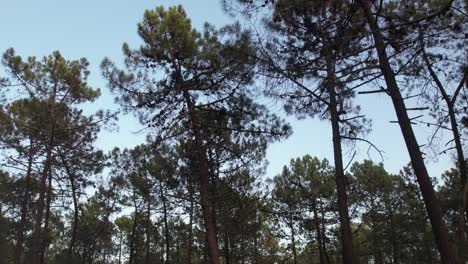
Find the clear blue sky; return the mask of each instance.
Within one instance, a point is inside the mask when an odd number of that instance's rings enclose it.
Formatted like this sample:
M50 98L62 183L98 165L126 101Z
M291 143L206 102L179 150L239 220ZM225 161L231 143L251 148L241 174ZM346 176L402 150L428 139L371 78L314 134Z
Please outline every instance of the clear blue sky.
M99 70L99 64L105 56L118 63L123 61L121 49L123 42L128 42L132 48L140 44L136 31L136 25L141 20L144 10L160 5L168 6L182 4L191 18L194 27L200 28L205 21L220 27L230 22L231 18L223 12L218 0L159 1L135 0L0 0L1 13L0 18L0 53L13 46L19 55L41 57L59 49L66 59L77 59L85 56L91 63L90 85L101 88L104 95L94 104L85 106L86 110L91 111L101 108L108 109L117 109L109 92ZM282 142L271 145L268 150L267 158L270 164L268 168L267 176L272 176L280 172L283 165L289 163L289 159L308 154L333 161L330 127L328 123L310 119L298 121L290 118L294 133L290 138ZM409 160L399 128L396 124L390 124L389 120L395 120L395 115L389 98L382 95L368 95L357 100L362 104L363 112L373 119L373 129L368 138L384 151L384 164L388 171L396 174ZM109 150L116 146L121 148L131 147L144 141L144 134L135 134L141 127L133 116L121 117L119 122L120 132L102 132L97 143L102 150ZM452 164L450 156L445 156L435 160L426 161L431 176L438 176ZM420 144L426 143L430 130L418 126L416 130ZM357 161L367 158L367 146L363 144L358 147ZM380 157L375 153L370 152L373 160L380 161ZM349 159L349 154L345 159L345 164ZM275 111L280 110L276 106Z

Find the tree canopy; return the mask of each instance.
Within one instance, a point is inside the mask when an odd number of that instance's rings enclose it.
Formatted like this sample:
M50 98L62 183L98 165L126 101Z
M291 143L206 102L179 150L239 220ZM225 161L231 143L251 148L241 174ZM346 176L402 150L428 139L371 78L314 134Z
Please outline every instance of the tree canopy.
M206 263L216 264L389 263L465 263L468 259L468 191L466 149L467 105L467 2L459 0L439 0L395 1L223 0L224 11L240 21L229 25L217 26L207 23L201 28L194 28L183 6L159 7L145 11L136 28L141 44L136 47L123 43L123 63L104 58L100 66L107 88L115 98L115 105L100 105L92 112L88 109L105 91L89 85L90 67L88 59L67 60L57 51L41 58L19 56L12 47L3 53L0 83L0 263L10 264L83 263L95 264ZM272 175L266 175L267 155L271 144L287 139L295 128L287 122L293 118L306 120L317 119L330 125L329 133L322 135L311 128L309 136L331 142L332 160L314 156L315 149L300 157L289 157L290 161ZM368 102L359 98L385 95L397 118L386 125L399 127L409 159L399 172L389 172L384 164L388 161L378 143L370 140L371 120L362 108ZM113 129L121 111L137 118L146 136L146 142L130 147L115 141L112 149L99 149L98 140L102 131ZM426 165L443 155L449 155L453 162L442 175L433 175ZM361 145L378 154L356 161L356 153ZM433 132L426 142L419 135L418 124Z

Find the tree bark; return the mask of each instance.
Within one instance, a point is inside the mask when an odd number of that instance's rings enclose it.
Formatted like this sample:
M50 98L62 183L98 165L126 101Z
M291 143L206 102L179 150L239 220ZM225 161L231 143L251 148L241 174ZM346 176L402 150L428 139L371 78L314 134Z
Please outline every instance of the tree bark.
M325 256L328 264L332 263L331 259L327 251L326 244L327 239L325 225L325 212L324 212L321 200L319 200L320 209L321 221L322 234L323 238L323 243L322 247L324 251Z
M327 261L324 250L323 246L324 244L320 225L320 221L317 208L317 203L315 198L312 202L312 207L314 215L314 224L316 233L316 237L319 251L319 256L320 264L328 264Z
M384 39L382 35L379 27L372 13L371 8L372 2L369 0L358 0L363 11L368 24L371 28L376 48L381 70L384 76L385 81L387 85L387 89L391 97L398 120L411 160L412 166L415 172L417 180L421 190L437 245L440 253L442 262L448 264L453 264L458 262L449 239L447 227L443 219L442 211L438 200L437 199L429 176L416 138L409 119L405 104L388 59L385 47Z
M189 226L189 234L188 243L187 248L188 246L187 253L187 264L192 264L192 257L193 237L193 222L194 212L193 191L192 180L190 179L189 178L188 183L189 193L190 197Z
M289 227L291 230L291 237L293 258L293 263L296 264L297 264L297 258L296 241L295 232L293 218L291 214L290 216L289 223Z
M194 134L197 151L199 172L201 204L203 216L206 228L206 232L208 253L211 264L219 264L219 258L216 231L214 217L211 210L211 206L209 186L210 173L206 149L202 141L200 125L194 104L187 90L183 90L184 98L186 102L190 116L192 129Z
M151 205L149 197L147 200L147 213L146 217L147 217L146 221L146 226L145 230L146 232L145 251L145 262L146 264L150 264L150 240L151 234L150 236L151 218Z
M168 222L168 218L167 220L168 215L167 210L166 199L164 193L164 191L161 180L159 183L161 200L162 200L163 208L164 227L165 231L165 237L166 257L166 262L164 263L171 263L170 260L171 253L170 250L170 236Z
M51 158L52 150L50 143L47 149L46 159L41 177L39 191L39 197L37 203L37 209L35 219L35 224L33 233L32 250L32 256L31 258L32 264L41 264L42 239L41 235L42 231L42 222L44 213L45 201L45 194L47 190L47 185L46 183L50 169ZM53 142L53 138L50 134L50 138L49 142L51 143Z
M399 262L399 254L397 238L395 227L393 210L392 207L392 205L388 205L389 215L389 223L391 235L390 237L392 246L392 254L393 264L398 264Z
M30 145L28 153L28 165L25 180L25 189L22 201L21 210L21 216L20 223L18 227L17 240L15 247L13 262L15 264L21 264L21 258L23 250L24 236L24 231L26 224L27 217L28 207L30 196L31 181L31 177L33 158L33 142L30 137Z
M50 241L49 231L50 215L51 214L50 210L52 198L52 173L49 168L48 185L48 187L46 203L46 211L44 224L44 228L42 236L43 236L42 247L40 258L40 260L41 264L45 263L46 252L48 248Z
M226 230L224 233L224 243L225 259L225 264L230 264L230 257L229 242L229 238L228 233Z
M136 203L135 192L133 193L134 199L134 209L135 207L134 216L134 220L132 226L132 231L130 239L129 254L129 264L134 264L135 262L135 252L134 243L135 239L137 222L138 212L138 208Z
M118 259L118 263L121 264L121 260L122 248L123 236L123 232L121 229L120 234L119 249Z
M460 187L461 191L460 208L459 213L458 228L459 237L458 235L459 258L461 263L463 263L465 256L465 222L465 216L468 220L468 209L467 205L468 199L467 170L467 166L464 155L463 146L461 142L461 138L458 127L455 110L456 96L459 90L463 87L466 75L464 75L457 90L451 99L447 93L442 83L433 69L425 49L424 42L422 38L422 34L420 31L420 38L421 48L424 60L430 74L442 96L447 106L448 114L457 156L458 168L461 186Z
M352 237L348 208L347 195L346 189L347 181L344 174L344 169L342 157L342 151L340 130L338 106L336 95L334 76L335 72L333 63L330 58L327 58L327 88L330 99L329 106L330 115L331 115L330 119L332 127L335 174L338 202L338 207L340 222L340 227L342 239L342 259L343 263L348 264L354 263Z
M72 233L67 252L67 259L72 260L73 258L73 254L74 244L75 244L78 225L79 215L78 201L77 197L76 192L75 178L71 171L69 166L68 163L60 150L58 150L63 165L67 173L70 183L72 190L72 196L74 209Z

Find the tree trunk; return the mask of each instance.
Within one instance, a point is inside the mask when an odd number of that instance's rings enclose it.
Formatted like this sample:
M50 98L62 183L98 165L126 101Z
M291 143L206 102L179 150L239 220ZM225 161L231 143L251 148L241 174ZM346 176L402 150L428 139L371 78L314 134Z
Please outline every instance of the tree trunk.
M340 130L338 106L336 95L334 76L335 72L334 65L330 58L327 58L327 88L330 99L329 105L330 117L332 127L335 173L335 178L337 190L338 204L340 223L340 227L342 239L342 259L343 263L348 264L354 263L352 237L348 208L347 195L346 189L347 181L344 174L344 169L342 157L342 151Z
M316 233L316 237L319 251L319 256L320 264L328 264L326 259L324 250L323 245L323 239L321 230L319 217L317 207L317 203L315 199L313 199L312 203L312 207L314 215L314 224Z
M433 69L428 56L425 50L424 43L422 37L422 33L420 33L421 50L422 50L424 60L431 76L436 84L447 106L449 118L457 155L457 161L461 186L460 187L461 191L460 208L459 212L458 229L459 236L458 239L458 244L459 250L458 250L460 262L463 263L465 256L465 230L464 232L465 224L465 215L468 220L468 209L467 205L468 199L467 170L467 166L464 155L463 146L461 142L461 138L458 127L455 110L456 96L455 94L451 99L447 93L442 83ZM466 76L465 74L460 84L455 93L458 94L459 90L463 87Z
M230 264L230 257L229 242L229 238L228 233L226 230L224 233L224 243L225 259L225 264Z
M388 205L389 215L389 223L391 235L390 240L391 238L392 250L392 254L393 264L398 264L399 262L398 256L399 256L398 244L397 240L397 236L395 228L394 217L392 206L393 205Z
M457 156L457 160L461 185L461 189L463 194L462 199L463 202L462 207L465 213L468 220L468 210L466 203L468 199L468 193L466 188L467 180L467 166L466 161L464 155L463 146L461 142L461 137L459 132L455 110L456 97L450 98L445 89L442 83L433 69L430 62L427 54L425 50L423 41L424 40L420 39L421 43L421 47L423 55L424 60L431 76L436 84L447 106L450 123L456 150ZM458 94L459 90L463 87L466 76L465 74L456 92L454 92Z
M77 197L76 192L75 178L71 171L67 161L66 162L65 158L60 150L58 150L63 165L66 171L71 185L72 191L72 195L74 210L74 215L73 222L72 233L70 241L67 252L67 257L68 261L73 259L73 254L74 244L75 244L78 225L79 215L78 201Z
M15 246L13 262L15 264L21 264L21 258L23 250L24 236L25 229L27 217L28 207L30 196L31 181L31 177L33 158L33 143L31 138L30 140L30 145L28 155L28 165L25 180L25 188L21 208L21 216L20 223L18 227L17 242Z
M254 239L253 247L254 245L254 260L253 264L258 264L258 260L259 252L258 243L259 229L260 229L262 225L261 222L261 218L259 217L259 213L258 204L257 202L255 209L256 226L255 230Z
M45 200L45 194L47 190L47 186L46 182L51 173L52 159L52 154L54 142L55 122L54 114L57 86L57 81L55 81L53 92L49 100L49 118L48 137L46 145L46 157L43 170L40 181L39 192L39 197L37 203L37 208L35 220L35 224L33 234L32 249L31 264L41 264L41 257L43 254L44 247L42 245L42 222L44 214Z
M129 254L129 264L134 264L135 262L135 250L134 246L136 231L137 222L138 212L138 208L136 203L135 192L133 193L134 199L134 209L135 207L134 216L134 220L132 226L132 231L130 239Z
M402 133L411 159L412 166L416 175L419 186L421 190L437 245L441 255L442 262L448 264L453 264L458 262L449 239L447 227L443 219L442 211L439 203L437 199L429 176L416 138L409 119L405 104L386 53L384 40L379 27L372 13L371 8L372 2L369 0L359 0L359 2L372 32L379 60L381 70L384 76L385 81L387 85L387 89L391 97Z
M166 201L164 193L164 189L163 188L161 180L159 183L160 187L160 194L163 206L163 217L164 221L165 237L166 258L165 264L166 263L171 263L170 260L171 253L170 250L170 236L167 217L168 217Z
M209 184L210 174L207 156L206 149L203 143L200 129L200 125L194 104L187 90L184 90L184 96L188 109L191 121L192 129L194 134L198 160L197 164L199 168L198 174L200 178L200 192L202 211L205 224L209 259L211 264L219 264L219 258L215 226L214 217L211 210L211 205L209 189Z
M145 231L146 231L145 252L146 250L145 257L145 262L146 264L150 264L150 240L151 234L150 236L151 218L151 211L150 200L148 197L147 204L147 219Z
M377 221L375 218L376 210L375 202L374 202L376 198L371 195L369 198L371 202L371 209L369 210L371 223L372 246L373 250L374 262L377 264L384 264L383 256L380 247L380 241L378 237L379 231L378 233L377 226L378 226Z
M193 237L193 221L194 213L193 190L192 181L190 178L188 181L188 185L190 198L190 202L189 221L189 234L188 243L187 248L188 246L187 253L187 264L192 264L192 257Z
M321 221L322 235L323 239L323 243L322 247L328 264L332 263L331 259L327 251L326 244L327 239L325 225L325 212L324 212L321 200L319 200L320 209Z
M291 214L290 216L289 223L289 227L291 230L291 237L293 258L293 263L296 264L297 264L297 257L296 242L295 231L294 227L293 218Z
M37 208L35 220L35 224L33 233L32 250L32 264L41 264L41 257L43 248L42 245L42 222L44 213L45 201L45 195L47 190L47 186L46 182L49 174L50 173L52 148L51 147L52 144L50 144L47 149L46 159L41 177L39 191L39 197L37 203ZM54 137L50 136L50 143L53 143L53 138Z
M41 264L45 263L46 250L47 251L50 241L49 231L50 215L50 211L52 196L52 173L53 172L49 171L48 182L48 187L46 203L46 212L45 217L43 235L42 233L43 239L41 254L40 259Z
M121 260L122 248L123 237L123 233L124 232L120 231L120 236L119 247L118 262L120 264L121 264Z

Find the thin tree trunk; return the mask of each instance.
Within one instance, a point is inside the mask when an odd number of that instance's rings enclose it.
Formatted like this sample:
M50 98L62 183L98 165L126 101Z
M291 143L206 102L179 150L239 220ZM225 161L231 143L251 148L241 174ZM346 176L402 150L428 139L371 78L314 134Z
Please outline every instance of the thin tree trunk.
M459 239L458 248L458 256L461 264L465 262L466 251L467 247L465 237L465 227L466 223L464 217L464 211L465 207L461 206L459 208L459 215L457 223L458 225L458 241Z
M190 178L188 181L189 188L190 202L189 221L189 234L188 243L187 248L188 246L187 253L187 264L192 264L192 257L193 237L193 221L194 213L193 190L192 181Z
M123 233L124 232L120 231L120 235L119 248L119 252L118 263L121 264L121 259L122 247L123 237Z
M150 236L151 216L151 211L150 200L148 197L147 204L147 214L146 232L145 251L146 251L145 256L145 262L146 264L150 264Z
M468 209L467 205L468 197L467 172L467 166L464 155L463 146L461 142L461 138L458 127L455 110L456 96L461 88L463 87L466 75L464 75L457 90L452 98L448 95L436 73L434 71L427 55L422 37L422 32L420 32L420 40L423 57L430 74L437 86L447 106L449 118L457 155L457 160L461 187L460 185L461 193L458 227L458 243L459 251L458 249L460 263L464 263L465 253L465 230L464 232L465 224L465 215L468 220Z
M165 263L170 263L170 258L171 254L170 249L170 236L168 224L168 218L167 220L168 215L167 210L166 199L164 193L164 191L161 180L159 183L160 187L160 194L163 206L163 217L164 221L165 237L166 256L166 260Z
M375 218L375 202L376 197L371 196L369 198L371 202L371 206L370 213L371 217L370 218L372 226L371 229L372 241L372 245L374 258L374 262L377 264L384 264L383 257L380 248L380 243L378 237L378 231L376 230L377 224L377 222Z
M211 214L213 219L215 231L215 234L218 234L218 230L217 221L218 223L217 216L217 212L216 205L217 207L216 201L218 196L217 191L216 180L215 176L215 172L213 169L211 176L210 192L211 194ZM218 239L216 235L216 244L218 244Z
M134 215L134 220L132 226L132 231L130 239L129 254L129 264L134 264L135 262L135 258L134 260L135 254L135 250L134 246L136 231L137 222L138 212L138 208L136 202L136 198L134 197L134 208L135 208ZM133 196L136 195L134 191Z
M295 232L293 220L292 215L290 215L289 223L289 227L291 230L291 240L292 244L293 262L295 264L297 264L297 258L296 241Z
M50 211L52 196L52 173L53 172L49 171L48 182L48 189L46 203L46 210L44 228L42 236L43 236L43 240L41 253L40 260L42 264L46 263L45 262L46 251L47 251L50 241L49 231L50 215Z
M468 220L468 211L466 206L466 202L468 199L468 193L464 191L468 191L465 187L467 183L467 166L466 161L464 155L463 146L461 142L461 137L459 132L455 110L456 96L459 92L459 90L463 88L466 76L465 73L459 85L455 94L452 98L448 95L442 83L433 69L430 62L427 54L425 50L423 41L421 38L421 47L423 55L424 60L431 76L436 84L447 106L449 118L457 155L457 160L461 185L462 194L463 202L462 207L465 213Z
M244 230L239 230L239 232L241 237L240 246L240 253L241 251L240 257L241 261L240 262L241 264L245 264L246 251L245 248L245 241Z
M392 207L391 205L388 206L389 210L389 222L391 234L392 253L393 264L398 264L399 262L398 256L399 254L397 238L395 228L394 217Z
M348 208L347 195L346 189L347 181L344 174L344 169L342 157L342 151L340 129L339 116L336 90L334 78L335 71L333 63L330 58L327 58L327 88L330 99L329 110L330 110L333 139L334 162L335 166L335 176L337 191L339 216L340 220L340 227L342 239L342 259L343 263L348 264L354 263L352 237Z
M46 183L50 169L51 157L52 149L50 144L47 149L46 159L43 170L40 182L39 193L39 197L37 203L37 208L35 220L35 224L33 233L32 250L32 264L40 264L41 262L42 248L43 250L41 239L42 241L42 222L44 213L45 201L45 196L47 189L47 185ZM50 136L51 140L49 142L53 142L53 138L54 137Z
M31 264L41 264L41 257L43 254L44 247L42 245L42 222L44 214L45 200L45 194L47 190L47 186L46 182L51 173L52 159L52 154L54 142L55 124L55 113L54 115L57 86L59 84L55 81L52 94L49 100L49 104L50 104L48 113L50 117L49 118L48 137L46 145L46 157L43 170L40 181L39 193L39 197L37 203L37 208L35 220L35 224L33 234L32 249Z
M254 250L253 255L253 264L257 264L258 262L258 232L256 231L254 235L253 246L254 247L253 250Z
M256 225L254 237L254 264L258 264L258 257L259 253L258 242L259 230L261 227L261 219L259 216L258 211L259 213L258 207L258 203L256 203L255 212L256 221Z
M372 2L369 0L359 0L359 2L372 32L379 60L381 70L384 76L385 81L387 85L387 89L391 97L402 133L411 159L412 166L416 175L419 186L421 190L437 245L440 253L442 262L448 264L454 264L458 262L448 236L448 230L443 218L441 207L435 195L431 180L429 176L415 135L407 112L406 107L387 56L384 40L379 27L372 13L371 8Z
M230 264L230 257L229 242L229 238L228 233L226 230L224 233L224 243L225 259L225 264Z
M325 213L323 209L322 202L323 201L319 200L320 209L321 221L320 220L322 229L323 244L322 247L328 264L332 263L329 255L327 251L326 245L327 235L326 237L325 220Z
M211 205L209 189L209 184L210 174L207 156L206 149L203 143L200 129L200 125L194 104L187 90L184 90L184 96L188 109L194 134L198 158L198 162L200 182L200 191L202 211L206 228L208 252L211 264L219 264L219 258L216 231L214 219L211 209Z
M75 244L78 225L79 216L78 201L77 197L76 192L75 178L71 171L69 166L62 153L59 149L58 151L61 159L68 176L71 185L72 191L72 195L74 210L74 215L73 222L72 233L67 252L67 259L69 260L73 259L73 254L74 244Z
M316 237L319 251L319 256L320 264L328 264L326 259L324 250L323 245L323 239L321 230L319 217L317 207L317 206L315 198L312 202L312 207L314 215L314 224L316 233Z
M30 145L28 153L28 165L25 180L25 189L22 201L21 210L21 216L20 223L18 227L17 240L15 247L13 262L15 264L21 264L21 258L23 250L24 236L25 228L26 224L28 207L30 196L31 181L31 177L33 158L33 143L30 137Z

